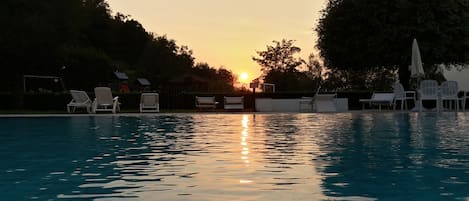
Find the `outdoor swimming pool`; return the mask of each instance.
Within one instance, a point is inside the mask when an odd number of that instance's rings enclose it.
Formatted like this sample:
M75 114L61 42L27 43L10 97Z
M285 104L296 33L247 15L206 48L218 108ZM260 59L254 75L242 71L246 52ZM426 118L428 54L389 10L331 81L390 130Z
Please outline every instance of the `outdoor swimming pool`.
M441 113L345 113L339 114L173 114L150 116L103 116L0 118L0 184L1 200L201 200L410 200L469 200L469 116L464 113Z

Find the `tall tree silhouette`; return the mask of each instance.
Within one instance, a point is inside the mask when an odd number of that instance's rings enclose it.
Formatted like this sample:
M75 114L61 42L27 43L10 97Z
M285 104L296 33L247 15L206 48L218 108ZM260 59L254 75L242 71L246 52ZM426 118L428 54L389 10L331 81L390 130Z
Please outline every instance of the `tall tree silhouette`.
M432 1L420 0L409 1L395 0L382 1L364 0L347 1L343 0L329 0L327 7L322 12L322 16L316 29L319 37L317 46L320 50L326 66L332 69L360 72L382 68L392 69L399 68L399 76L402 84L408 84L409 75L408 68L410 64L411 46L413 38L418 39L425 70L435 69L434 65L443 63L450 64L456 64L469 63L469 3L465 0Z

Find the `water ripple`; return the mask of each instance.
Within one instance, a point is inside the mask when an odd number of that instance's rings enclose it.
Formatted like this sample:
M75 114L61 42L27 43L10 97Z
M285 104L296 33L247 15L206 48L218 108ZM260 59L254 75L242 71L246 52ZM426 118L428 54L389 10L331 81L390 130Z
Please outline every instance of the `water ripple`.
M461 200L468 199L469 177L469 118L463 113L458 114L450 113L435 114L379 113L347 114L183 114L146 116L84 117L28 119L0 119L0 125L22 125L8 130L0 130L0 155L4 160L0 166L0 191L5 193L6 200L22 200L26 199L47 200L154 200L156 192L159 200Z

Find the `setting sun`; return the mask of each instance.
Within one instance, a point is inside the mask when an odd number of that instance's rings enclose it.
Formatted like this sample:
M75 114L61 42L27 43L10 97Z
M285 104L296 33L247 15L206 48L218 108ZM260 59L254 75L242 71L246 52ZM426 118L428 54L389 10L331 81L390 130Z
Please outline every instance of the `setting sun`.
M248 77L249 77L247 73L246 72L242 72L244 73L241 73L239 77L239 81L245 83L248 81Z

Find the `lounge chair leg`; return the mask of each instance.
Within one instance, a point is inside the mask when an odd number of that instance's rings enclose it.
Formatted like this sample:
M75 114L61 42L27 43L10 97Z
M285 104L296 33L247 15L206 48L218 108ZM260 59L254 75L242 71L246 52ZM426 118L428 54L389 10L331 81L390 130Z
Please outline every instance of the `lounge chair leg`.
M419 103L419 112L422 112L423 104L422 105L422 100L420 100Z

